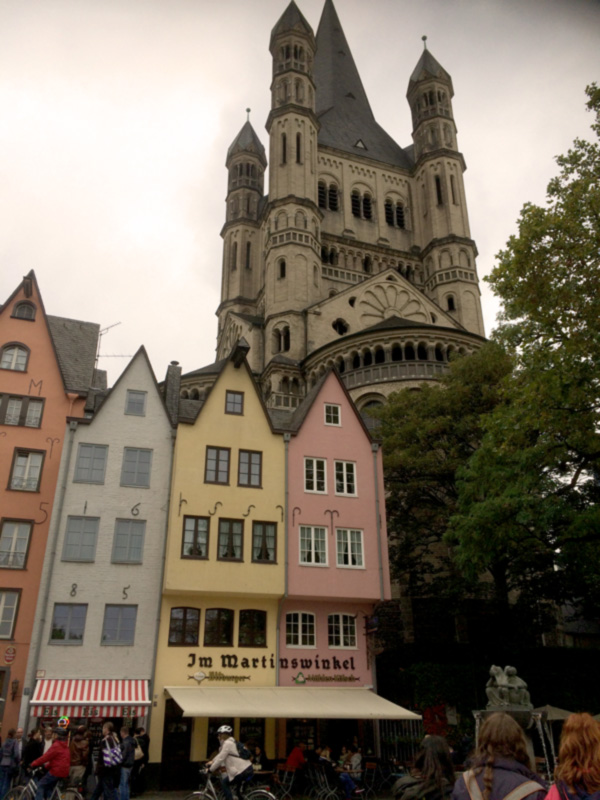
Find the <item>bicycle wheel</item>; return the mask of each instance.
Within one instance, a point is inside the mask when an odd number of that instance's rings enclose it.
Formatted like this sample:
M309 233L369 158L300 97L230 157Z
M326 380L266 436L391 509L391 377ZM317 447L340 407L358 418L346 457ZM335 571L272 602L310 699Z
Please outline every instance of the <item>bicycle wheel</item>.
M276 800L275 796L271 792L266 789L262 788L258 788L247 792L245 796L245 800Z
M62 800L84 800L84 799L77 789L73 788L68 788L61 793Z
M17 786L10 789L4 796L4 800L21 800L25 794L26 790L26 786Z
M198 790L187 795L183 800L213 800L212 794L204 789L205 790Z

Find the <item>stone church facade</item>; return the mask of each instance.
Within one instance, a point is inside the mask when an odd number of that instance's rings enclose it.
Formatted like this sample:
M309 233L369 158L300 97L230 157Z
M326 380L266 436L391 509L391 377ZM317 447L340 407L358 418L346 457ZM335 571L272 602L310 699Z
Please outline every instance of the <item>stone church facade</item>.
M248 120L227 150L227 212L222 234L224 242L216 363L227 357L240 337L250 345L249 362L259 381L267 407L292 411L325 371L335 365L360 410L382 403L390 392L442 376L453 352L470 353L482 344L484 332L476 267L476 247L470 233L463 177L465 162L458 148L452 105L453 81L426 47L409 79L407 97L412 113L412 144L401 148L376 122L332 0L326 0L316 36L293 0L271 32L270 49L272 56L271 109L267 122L269 156ZM214 380L215 364L182 377L183 396L201 400Z

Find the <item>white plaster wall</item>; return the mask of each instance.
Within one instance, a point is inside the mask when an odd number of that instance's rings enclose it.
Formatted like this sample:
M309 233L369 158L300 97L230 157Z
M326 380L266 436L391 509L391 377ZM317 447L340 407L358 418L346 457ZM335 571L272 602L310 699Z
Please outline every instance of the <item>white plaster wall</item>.
M146 358L140 353L135 358L90 424L79 424L75 434L73 452L66 479L66 490L62 512L58 518L59 502L55 503L56 512L51 523L51 533L58 527L56 554L53 571L49 577L51 547L46 555L45 580L51 582L47 608L43 608L44 585L40 594L34 643L41 624L43 628L39 658L28 666L32 690L36 670L45 670L45 678L151 678L161 584L161 573L167 515L173 435L163 404L157 390ZM67 516L100 517L95 559L93 563L62 561ZM84 636L82 645L49 643L54 603L86 603L88 607ZM116 518L146 520L142 564L111 564L115 523ZM101 645L105 604L133 604L138 606L134 646ZM79 443L105 444L109 447L104 485L74 483L73 478ZM149 488L121 487L120 480L124 447L150 448L153 453ZM147 391L146 416L125 415L126 392L130 389ZM66 457L63 458L59 488L66 470ZM139 513L136 517L131 510L137 507Z

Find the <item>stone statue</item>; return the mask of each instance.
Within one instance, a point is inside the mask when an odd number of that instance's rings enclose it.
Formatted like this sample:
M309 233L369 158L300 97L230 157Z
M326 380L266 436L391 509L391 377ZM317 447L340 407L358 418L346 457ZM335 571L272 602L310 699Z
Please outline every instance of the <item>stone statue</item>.
M486 685L486 694L488 698L487 708L517 707L524 709L533 709L526 682L518 676L516 668L507 665L504 669L493 664L490 670L490 677Z
M506 675L500 666L492 665L489 672L490 677L486 685L486 694L488 698L487 707L500 707L508 704L508 685Z
M520 706L531 709L533 708L528 690L527 684L522 678L518 677L516 668L510 666L506 666L504 671L508 685L508 695L510 704Z

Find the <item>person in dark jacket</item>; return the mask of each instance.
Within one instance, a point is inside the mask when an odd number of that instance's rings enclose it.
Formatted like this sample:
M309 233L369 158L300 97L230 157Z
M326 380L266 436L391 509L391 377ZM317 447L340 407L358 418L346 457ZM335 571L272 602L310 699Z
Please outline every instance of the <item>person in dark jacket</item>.
M105 722L102 729L103 738L101 742L96 768L97 784L91 796L91 800L98 800L102 794L105 800L117 800L117 789L119 785L121 768L120 764L112 766L105 763L104 753L107 753L115 748L120 749L120 744L118 738L114 732L114 725L110 722Z
M61 778L68 778L70 767L70 756L67 731L61 728L55 728L53 732L53 742L50 748L38 758L31 763L32 768L46 764L48 770L39 782L35 797L35 800L43 800L51 794L55 786Z
M143 754L142 758L135 759L134 766L131 774L130 787L130 797L141 795L145 790L145 769L149 760L149 748L150 738L143 727L138 727L135 732L134 740L141 749Z
M596 800L600 800L600 723L587 713L570 714L563 725L560 742L558 764L555 774L556 783L552 786L547 800Z
M129 727L125 726L121 728L121 749L123 756L121 767L119 790L119 796L120 800L129 800L130 796L130 777L135 761L135 753L136 743L134 739L131 735Z
M31 732L29 739L23 750L22 765L25 770L29 768L34 760L40 757L43 753L43 733L42 729L38 728Z
M449 747L446 741L442 736L428 736L422 741L420 749L415 758L415 767L412 775L401 777L394 785L392 791L397 800L414 800L424 798L428 800L446 800L450 797L455 781L454 768Z
M546 784L532 771L525 738L521 728L511 716L502 712L498 712L490 715L484 722L480 731L476 755L471 769L466 772L457 780L452 795L452 800L503 800L506 796L519 787L521 791L521 799L526 797L530 800L544 800L547 790Z
M15 729L11 728L8 732L0 750L0 800L8 792L13 777L16 773L19 765L19 761L16 754L16 748Z

